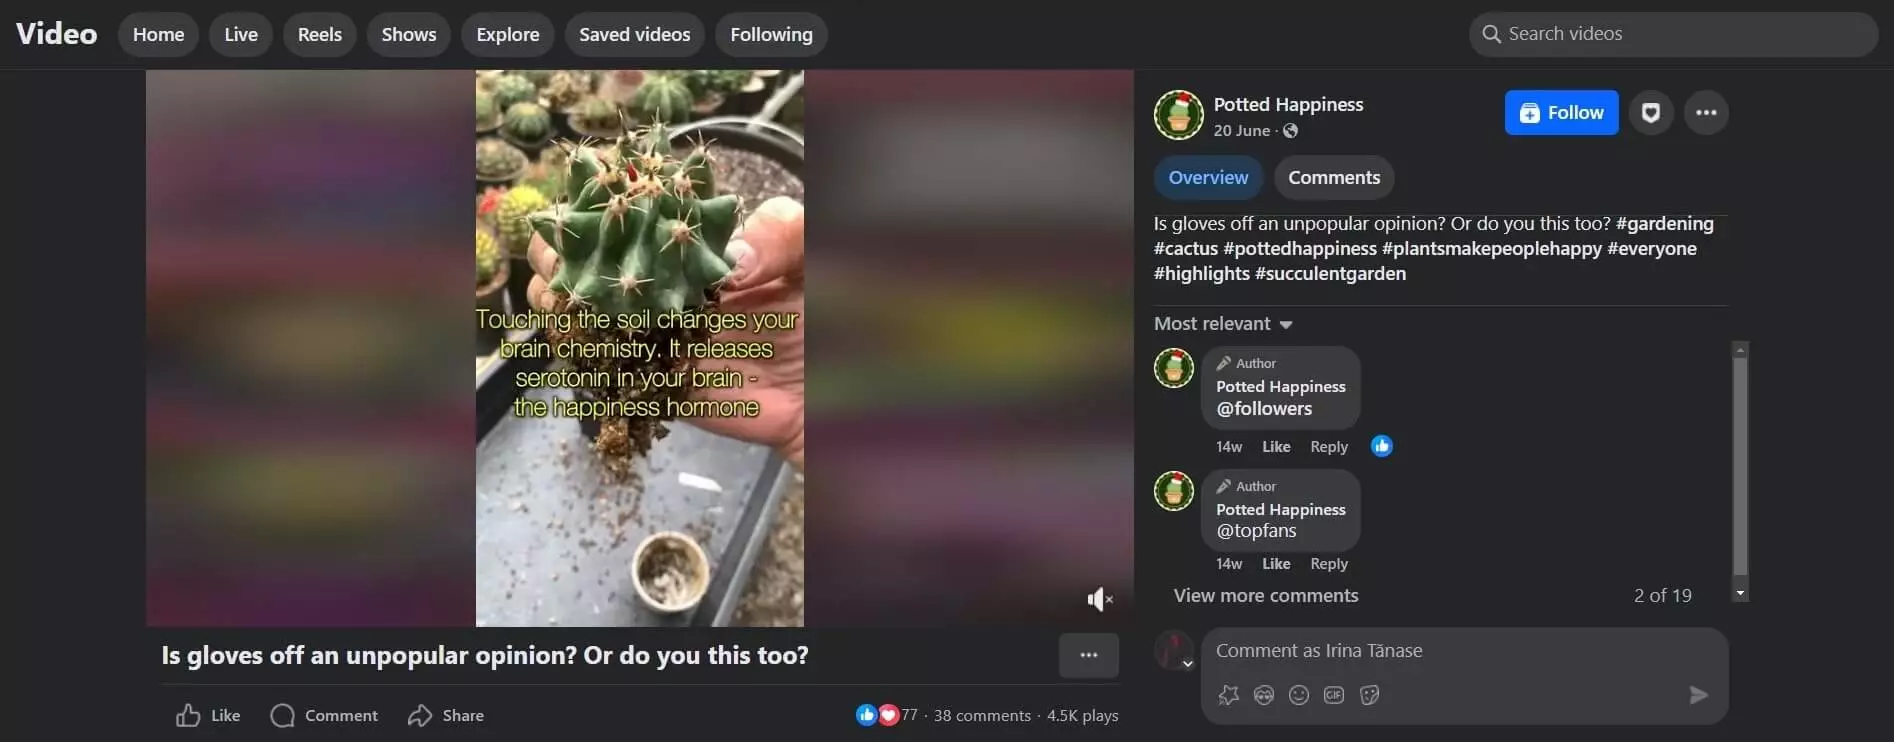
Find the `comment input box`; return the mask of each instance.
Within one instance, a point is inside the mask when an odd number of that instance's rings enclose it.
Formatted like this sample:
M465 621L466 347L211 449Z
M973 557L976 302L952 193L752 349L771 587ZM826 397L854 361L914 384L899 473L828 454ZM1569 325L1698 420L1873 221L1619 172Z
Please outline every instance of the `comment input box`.
M1226 725L1706 725L1720 721L1729 710L1729 645L1722 632L1707 628L1348 628L1218 628L1204 637L1201 705L1210 722Z

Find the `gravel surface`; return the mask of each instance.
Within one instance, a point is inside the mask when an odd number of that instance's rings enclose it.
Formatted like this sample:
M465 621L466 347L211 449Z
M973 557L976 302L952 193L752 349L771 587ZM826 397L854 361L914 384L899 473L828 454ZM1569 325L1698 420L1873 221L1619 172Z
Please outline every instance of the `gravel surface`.
M740 601L733 620L733 625L749 627L800 627L804 625L804 485L799 474L792 490L786 493L764 552L759 557L744 595Z
M713 160L717 163L715 171L719 193L735 193L741 197L746 208L754 208L769 198L777 196L788 196L799 201L804 200L804 188L801 179L779 164L762 155L738 149L722 146L713 141L707 146Z

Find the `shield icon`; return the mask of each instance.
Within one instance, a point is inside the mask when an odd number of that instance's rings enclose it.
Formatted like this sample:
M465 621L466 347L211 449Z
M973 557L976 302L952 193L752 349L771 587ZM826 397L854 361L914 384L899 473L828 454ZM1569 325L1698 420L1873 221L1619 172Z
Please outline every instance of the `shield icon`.
M1661 117L1662 111L1661 103L1654 102L1643 102L1640 108L1640 115L1643 121L1650 124L1656 123Z

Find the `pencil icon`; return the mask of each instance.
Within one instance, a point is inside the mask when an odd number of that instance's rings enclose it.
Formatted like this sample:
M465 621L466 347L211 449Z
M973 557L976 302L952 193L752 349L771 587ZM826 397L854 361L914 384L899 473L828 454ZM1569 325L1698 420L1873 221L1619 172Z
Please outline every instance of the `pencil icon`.
M1231 358L1228 356L1223 356L1218 362L1215 369L1220 372L1229 366L1231 362Z
M1216 494L1222 494L1228 490L1232 485L1231 479L1224 479L1217 485Z

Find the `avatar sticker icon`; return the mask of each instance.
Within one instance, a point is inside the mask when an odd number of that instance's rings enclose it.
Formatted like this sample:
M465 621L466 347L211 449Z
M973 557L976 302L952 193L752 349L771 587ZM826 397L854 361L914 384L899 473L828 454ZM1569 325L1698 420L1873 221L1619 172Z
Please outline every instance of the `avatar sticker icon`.
M1160 97L1154 109L1154 121L1159 132L1169 139L1180 141L1192 138L1202 129L1205 121L1206 109L1200 97L1188 91L1172 90Z
M1177 512L1187 509L1194 500L1195 492L1194 483L1189 476L1180 471L1169 471L1160 476L1154 484L1154 496L1161 508L1171 512Z
M1188 352L1180 348L1167 348L1160 352L1154 361L1153 373L1158 382L1166 388L1177 389L1185 386L1192 380L1196 369L1194 359Z

